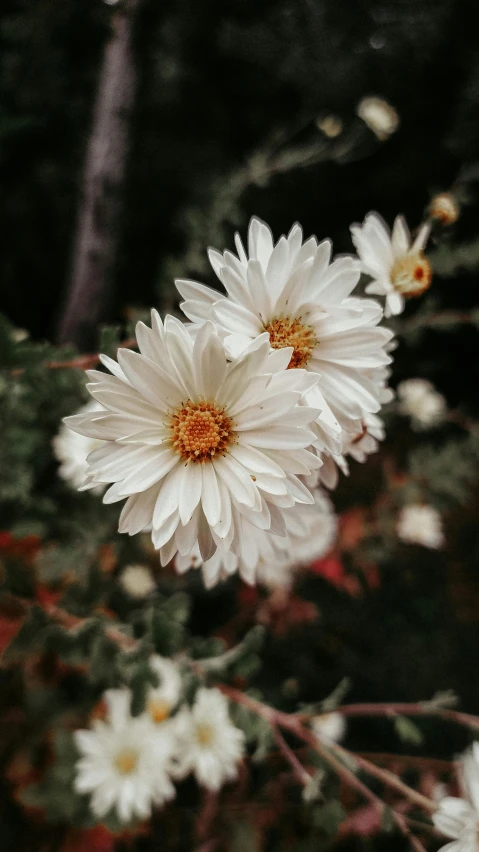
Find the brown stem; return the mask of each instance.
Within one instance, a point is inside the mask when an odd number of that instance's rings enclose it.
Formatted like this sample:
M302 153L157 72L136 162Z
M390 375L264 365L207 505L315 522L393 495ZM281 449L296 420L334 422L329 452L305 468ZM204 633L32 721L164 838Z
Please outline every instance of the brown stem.
M479 717L446 708L437 707L430 703L415 702L417 703L362 703L339 706L336 711L347 717L358 716L388 716L392 718L398 716L436 716L475 729L479 729Z
M96 367L100 361L100 353L92 353L79 356L75 359L63 361L47 361L42 365L47 369L74 369L87 370ZM137 344L136 338L130 338L118 344L120 348L135 348ZM26 370L23 368L17 368L12 371L11 375L16 376L23 374Z
M132 45L134 21L140 0L123 0L111 17L111 35L105 49L94 109L93 126L87 152L75 245L73 250L72 271L64 312L60 322L58 337L59 343L73 343L80 347L90 345L94 330L105 312L109 282L117 247L121 189L123 184L129 143L129 119L133 107L136 77Z
M286 759L290 764L296 777L302 785L306 785L310 780L312 776L303 766L285 740L278 727L275 724L272 729L277 744L280 750Z

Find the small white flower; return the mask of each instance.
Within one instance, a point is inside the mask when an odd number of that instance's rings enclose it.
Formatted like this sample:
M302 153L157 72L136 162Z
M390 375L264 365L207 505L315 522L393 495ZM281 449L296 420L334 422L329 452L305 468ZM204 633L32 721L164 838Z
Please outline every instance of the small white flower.
M418 430L424 430L437 425L443 421L447 409L445 398L435 390L434 386L428 381L420 378L414 378L402 382L398 385L397 392L399 403L398 409L402 413L411 417L413 427Z
M55 456L60 463L58 471L59 476L66 481L75 489L79 489L84 483L88 469L87 456L102 443L97 439L74 432L62 422L58 433L53 439L52 443ZM95 401L91 401L77 411L76 417L88 416L94 412L102 411L103 407ZM94 493L101 493L103 486L98 487Z
M397 523L397 533L399 538L406 543L421 545L433 549L440 549L444 544L444 538L441 517L438 511L433 506L418 504L412 504L406 506L400 511Z
M294 570L302 564L306 565L323 556L332 546L337 530L337 521L330 499L319 489L314 489L313 494L315 503L311 505L300 505L283 511L286 535L282 537L267 531L258 529L243 520L241 551L239 555L222 553L218 550L211 559L203 563L198 548L186 557L177 556L176 561L177 570L182 573L188 569L201 567L206 587L210 588L237 571L244 581L251 584L258 582L272 588L289 586L293 580Z
M470 750L463 755L460 765L459 779L463 798L447 796L440 801L438 809L432 816L433 823L438 830L453 841L440 848L449 852L477 852L479 846L479 743L475 742Z
M330 712L318 715L312 718L311 723L313 731L317 738L323 741L328 741L339 742L345 737L347 726L344 717L341 713L335 712Z
M366 286L366 293L386 296L385 316L398 315L404 310L405 298L419 296L430 286L432 274L429 262L423 253L430 229L428 224L423 225L413 243L405 221L401 215L396 218L391 236L385 223L377 213L371 213L366 216L363 225L351 225L352 238L360 259L363 271L374 279Z
M379 140L384 141L398 129L400 121L398 113L387 101L380 97L373 96L369 96L361 99L357 106L356 113L365 123L376 136Z
M131 692L125 689L107 691L104 696L108 707L108 715L106 721L95 720L91 730L80 730L75 732L75 742L82 756L76 765L76 775L74 785L78 793L91 793L90 806L96 817L102 818L115 808L120 820L126 824L134 818L146 819L150 816L153 805L161 805L176 794L170 776L173 742L172 735L154 727L146 714L134 719L130 713Z
M67 418L66 423L76 431L104 441L88 458L89 470L84 488L112 482L103 499L108 504L128 498L120 516L119 531L133 535L152 527L152 540L164 566L179 552L188 555L197 542L204 560L210 558L216 550L239 552L242 516L263 530L274 527L281 515L281 510L299 502L311 503L313 498L295 474L306 474L321 464L306 448L316 439L309 427L318 412L302 403L302 396L317 380L302 370L287 371L291 351L271 351L267 333L255 340L242 355L228 362L222 341L212 323L206 322L193 340L183 324L171 316L166 318L164 326L156 311L152 311L152 330L142 323L136 325L140 355L125 348L118 351L118 363L104 356L102 360L113 375L88 370L90 392L106 409L100 413Z
M176 771L177 777L184 777L192 772L200 785L216 792L225 782L236 779L239 765L244 753L244 733L233 724L229 716L227 699L216 689L199 688L192 710L183 707L175 718L177 743L176 750L177 766Z
M247 254L238 234L235 238L238 257L228 251L209 250L209 258L215 272L227 291L226 296L196 282L181 280L175 283L185 301L180 305L187 317L197 326L209 318L214 320L222 330L228 352L233 356L244 351L246 347L266 333L273 349L277 351L286 348L290 351L289 369L304 369L319 376L319 380L305 396L306 402L319 411L315 426L317 448L338 452L342 428L352 420L360 419L366 412L375 413L381 408L368 372L391 361L384 348L393 336L389 330L377 326L383 316L379 303L368 299L349 297L359 280L359 264L353 257L341 257L331 262L332 244L327 239L318 244L314 236L304 242L301 227L295 224L287 237L282 236L275 246L269 226L254 217L249 225Z
M150 569L146 566L139 564L126 565L119 578L119 583L131 598L141 599L145 598L153 592L156 588L156 583Z
M177 666L172 660L154 654L149 661L150 666L158 677L160 682L158 687L152 687L149 691L146 703L146 712L155 725L160 725L170 718L180 699L182 684L181 676Z

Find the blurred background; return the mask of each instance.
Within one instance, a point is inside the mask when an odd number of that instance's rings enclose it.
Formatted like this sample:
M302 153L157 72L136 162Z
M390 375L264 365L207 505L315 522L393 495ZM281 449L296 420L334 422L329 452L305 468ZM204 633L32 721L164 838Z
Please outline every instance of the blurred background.
M438 193L448 193L458 213L435 227L428 251L435 274L430 293L407 306L391 384L416 376L429 379L445 397L453 417L443 429L428 435L414 433L392 412L383 451L364 466L355 465L332 498L340 516L340 538L335 557L302 579L290 608L260 616L271 626L260 683L270 697L308 701L333 689L344 676L352 678L351 701L418 701L440 690L455 689L467 711L479 713L479 688L475 663L479 643L478 437L477 279L479 267L479 53L469 0L229 0L118 0L3 0L0 12L0 308L18 336L95 353L99 346L99 324L119 325L125 335L132 321L154 305L163 311L177 311L173 277L192 277L214 286L205 247L232 248L235 229L244 234L253 213L270 223L276 238L299 220L307 236L332 237L336 253L353 251L348 226L376 209L390 225L399 212L416 229ZM51 491L58 502L55 462L46 453L60 418L83 402L80 377L74 387L56 375L34 388L43 436L27 448L28 417L0 460L5 560L22 560L5 535L62 541L81 564L82 529L99 548L107 536L82 494L61 498L65 519L36 498ZM441 552L394 542L383 497L415 480L445 515L447 547ZM233 581L207 594L193 579L193 632L210 634L231 618L238 632L256 622L259 603ZM466 745L467 735L429 722L403 745L406 752L447 760ZM391 729L383 722L357 722L351 733L353 748L392 750ZM18 807L7 806L7 842L38 850ZM380 534L367 532L371 511L379 520ZM8 677L9 694L7 709L19 698Z

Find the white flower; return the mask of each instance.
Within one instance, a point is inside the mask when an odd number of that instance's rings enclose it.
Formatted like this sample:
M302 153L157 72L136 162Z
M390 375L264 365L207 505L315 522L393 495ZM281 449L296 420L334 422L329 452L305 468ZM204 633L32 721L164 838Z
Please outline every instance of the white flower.
M347 726L343 714L336 712L331 712L318 715L312 718L311 723L313 731L317 738L323 741L327 741L340 742L345 736Z
M146 598L149 595L156 589L156 583L148 566L132 564L126 566L119 577L119 582L122 587L130 597L140 599Z
M295 474L307 474L321 463L307 448L314 440L314 434L307 428L318 412L301 403L303 389L308 390L316 380L304 371L287 371L291 351L270 351L268 335L263 333L242 355L228 363L222 342L212 323L205 323L193 340L183 324L169 316L163 324L157 313L152 311L152 330L140 322L136 327L140 354L122 348L118 352L118 363L104 356L102 360L114 375L88 370L90 394L104 406L105 412L68 418L66 422L75 430L105 442L89 456L89 473L84 488L104 483L113 483L102 499L109 504L128 497L120 517L119 529L132 535L151 527L153 546L159 550L163 566L177 553L189 554L197 541L205 561L219 548L224 552L239 552L241 516L262 529L281 527L281 510L300 502L310 503L314 499Z
M438 830L453 841L441 848L450 852L477 852L479 846L479 743L475 742L470 750L464 754L461 761L459 778L461 788L464 798L451 797L447 796L440 801L438 809L432 816L433 823Z
M225 782L236 779L239 765L244 753L244 733L231 722L228 712L228 702L219 690L199 688L192 709L182 708L175 718L177 743L176 748L177 767L175 772L179 778L193 772L199 784L216 792Z
M435 390L434 386L429 381L419 378L402 381L398 386L397 391L399 403L399 411L411 417L413 427L419 430L427 429L442 422L446 412L446 402L443 396Z
M423 225L412 244L408 228L402 215L396 218L391 236L386 225L378 214L372 212L366 216L363 225L352 225L351 230L353 242L360 258L363 271L374 279L366 286L366 293L386 296L385 316L398 315L404 310L405 298L419 296L430 286L432 274L429 262L423 253L429 233L429 225Z
M444 544L444 538L442 526L441 516L434 507L428 505L412 504L404 507L400 512L397 523L397 533L400 539L406 543L417 544L433 549L440 549Z
M290 586L294 575L294 569L320 558L331 548L336 534L337 522L330 500L320 489L316 489L313 493L315 503L311 505L299 505L283 511L286 536L280 537L268 531L258 529L243 519L242 524L242 542L240 554L224 554L218 550L207 562L202 562L198 547L188 556L176 556L176 569L182 573L192 567L201 567L206 587L210 588L237 571L244 581L251 584L258 582L272 588Z
M78 793L91 793L90 807L96 816L102 818L114 807L121 821L126 823L136 817L142 819L149 817L153 805L160 805L174 796L175 790L170 778L173 741L171 735L156 730L146 715L134 718L130 714L131 692L125 689L107 691L104 696L108 706L107 721L95 720L91 730L80 730L75 732L75 742L82 756L76 765L76 775L74 786Z
M73 488L78 489L83 485L88 469L87 456L100 445L100 440L74 432L62 423L58 433L53 439L52 443L55 456L60 463L58 471L60 477L69 483ZM80 409L75 416L80 417L89 415L93 412L100 412L104 408L95 401L91 401ZM94 490L98 493L102 491L102 487Z
M227 292L227 297L196 282L181 280L175 283L185 300L181 306L185 314L196 326L211 317L222 328L228 352L234 357L266 332L274 350L292 346L289 368L302 368L320 375L319 382L305 395L306 402L320 411L315 427L317 448L338 452L341 430L349 421L359 419L367 412L376 413L380 407L373 384L367 376L368 371L386 364L391 360L384 348L393 335L389 330L377 327L383 313L376 301L349 297L359 278L359 264L351 257L341 257L330 264L331 244L327 239L318 245L314 236L302 244L302 229L295 224L287 237L282 236L275 247L270 229L257 218L252 218L248 234L248 256L237 234L235 238L238 257L226 250L223 254L211 249L209 255L212 266Z
M179 701L181 692L182 684L181 676L177 666L172 660L154 654L149 661L150 666L158 677L160 682L158 687L153 687L149 690L146 703L146 712L155 725L160 725L170 718L171 714L176 707Z
M380 97L374 96L369 96L361 99L357 106L356 113L366 124L381 142L385 140L398 129L400 121L398 113L387 101Z

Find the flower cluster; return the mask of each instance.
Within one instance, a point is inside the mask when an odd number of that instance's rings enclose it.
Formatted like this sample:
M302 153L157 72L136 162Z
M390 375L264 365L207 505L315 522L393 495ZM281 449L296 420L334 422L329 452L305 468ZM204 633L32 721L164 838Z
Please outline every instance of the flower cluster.
M75 789L81 794L89 794L91 811L100 819L115 809L121 822L128 823L134 818L143 819L150 817L153 806L160 806L175 796L174 781L193 773L200 785L216 792L225 782L235 779L244 749L244 733L230 721L227 700L218 689L199 688L192 708L182 702L182 681L177 666L170 660L155 655L149 662L161 685L150 689L144 713L134 718L131 713L131 693L127 688L107 690L104 696L106 708L105 718L95 720L89 730L76 730L75 741L81 756L76 765Z
M376 277L367 291L386 294L386 305L396 313L408 293L406 278L412 274L417 294L431 274L422 252L427 234L424 228L412 246L403 219L396 220L391 242L380 219L374 214L352 232L361 260L350 255L333 259L330 240L305 239L298 224L275 244L269 227L254 217L249 226L247 251L237 234L236 252L209 250L209 260L226 292L222 293L191 280L176 281L187 322L152 312L152 327L137 324L138 353L120 348L117 362L102 355L102 363L110 373L89 369L89 390L99 409L84 410L66 420L71 429L100 444L88 454L87 475L81 489L105 489L104 503L126 500L120 518L119 530L132 535L148 529L164 566L176 557L177 570L202 565L207 586L238 570L246 581L254 584L274 561L287 577L291 565L305 560L298 538L308 536L307 554L311 559L323 555L333 539L328 503L309 489L312 482L334 488L340 469L347 473L347 456L363 462L385 435L378 411L393 396L387 386L393 333L380 325L384 313L378 301L352 295L363 270ZM276 583L270 573L264 582ZM422 286L416 286L422 269Z

